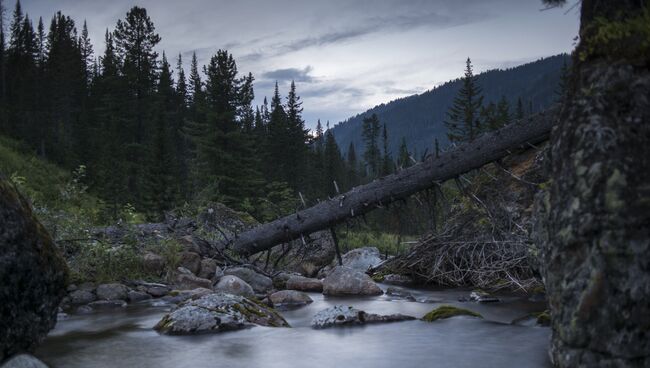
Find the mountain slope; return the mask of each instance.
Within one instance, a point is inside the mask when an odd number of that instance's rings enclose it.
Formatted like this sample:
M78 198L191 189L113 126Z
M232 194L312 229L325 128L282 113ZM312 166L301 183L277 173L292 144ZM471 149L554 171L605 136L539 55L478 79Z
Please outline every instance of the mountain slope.
M421 94L398 99L375 107L336 125L332 131L342 151L346 152L352 140L358 154L364 150L361 135L363 118L376 112L382 123L387 124L391 154L396 155L403 136L411 152L421 156L427 148L430 153L436 137L442 147L448 144L444 122L448 110L461 85L461 80L454 80ZM561 54L505 70L491 70L478 75L478 82L483 90L484 103L496 102L504 95L509 102L513 113L516 107L517 99L521 98L527 113L532 106L532 113L545 109L555 101L563 62L571 62L567 54Z

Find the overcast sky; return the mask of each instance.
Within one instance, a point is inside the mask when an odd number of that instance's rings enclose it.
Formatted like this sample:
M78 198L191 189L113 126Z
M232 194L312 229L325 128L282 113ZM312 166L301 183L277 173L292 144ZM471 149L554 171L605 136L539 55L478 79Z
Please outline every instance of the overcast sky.
M335 123L383 102L421 92L462 75L465 58L472 57L476 71L514 66L543 57L572 50L578 27L578 10L556 9L543 11L541 0L183 0L22 0L23 9L34 19L42 16L47 26L53 14L59 10L75 19L80 27L85 18L97 52L103 51L103 35L106 28L112 30L116 22L135 4L147 9L162 39L158 50L165 50L171 60L180 52L187 63L195 50L202 65L218 48L225 48L234 53L240 72L252 72L256 79L256 104L266 95L270 96L276 79L280 84L281 92L284 96L292 79L296 81L298 92L302 97L305 117L309 126L313 127L317 118Z

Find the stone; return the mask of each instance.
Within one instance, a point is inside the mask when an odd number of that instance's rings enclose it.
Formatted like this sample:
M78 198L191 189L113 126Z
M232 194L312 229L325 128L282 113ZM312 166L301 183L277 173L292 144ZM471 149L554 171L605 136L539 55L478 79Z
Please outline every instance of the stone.
M85 282L81 284L78 287L79 290L83 290L87 291L94 292L96 288L96 285L90 282Z
M218 267L216 260L211 258L205 258L201 260L199 273L196 275L205 279L212 279L215 277L216 271Z
M401 289L393 287L388 287L386 290L386 295L394 297L400 299L402 299L410 301L416 301L415 297L410 293Z
M318 292L323 292L323 283L321 280L313 278L309 278L301 276L292 276L287 280L286 285L287 289L303 291Z
M290 247L278 265L280 269L298 273L308 277L314 277L325 267L332 263L335 257L335 247L329 230L321 230L304 237L306 245L301 238L290 242ZM286 250L284 244L271 249L271 257L275 259L279 258Z
M384 315L371 314L361 310L356 309L350 306L337 305L318 312L313 318L311 324L313 328L319 329L337 326L354 325L360 325L372 323L380 323L395 322L415 319L415 317L400 314Z
M344 266L342 267L336 267L323 281L323 294L332 296L349 295L381 295L383 292L369 276L362 272Z
M128 296L129 289L125 285L117 283L111 283L107 284L99 284L96 290L97 299L102 300L126 300Z
M214 288L214 290L226 293L248 297L253 297L255 294L253 288L247 283L243 280L236 276L232 275L224 275L220 280Z
M48 368L47 365L35 357L31 355L27 354L20 354L14 356L10 359L0 366L0 368Z
M143 257L143 266L146 271L154 274L158 275L162 274L165 268L165 259L161 256L152 252L146 252Z
M193 275L198 275L201 267L201 258L199 254L194 252L189 252L185 251L179 253L180 259L178 265L189 270Z
M196 299L208 294L214 293L214 291L210 289L204 288L198 288L190 290L174 290L169 293L170 294L166 296L162 299L171 303L178 304L187 300L192 299Z
M288 272L283 271L276 274L272 277L273 285L275 289L280 290L287 289L286 284L290 277L294 276L299 274Z
M128 301L131 302L136 302L151 299L152 297L151 295L145 292L135 291L129 291L127 295Z
M195 243L193 236L191 235L186 235L177 239L184 251L191 252L199 254L201 254L201 249L199 245Z
M384 275L382 282L387 284L398 285L408 285L413 283L413 281L410 277L402 275L394 274L389 274L385 276Z
M343 266L364 272L370 268L376 266L382 262L379 250L375 247L364 247L362 248L357 248L345 253L342 257Z
M281 290L269 295L269 299L271 303L274 307L288 307L301 306L306 305L314 301L306 294L302 292L294 290Z
M184 302L162 318L153 328L162 333L172 335L182 335L206 333L214 333L241 329L257 325L271 327L289 327L288 322L272 309L241 296L217 292L203 296L197 299Z
M430 322L437 321L435 320L450 318L456 316L468 316L482 318L480 314L469 310L448 305L443 305L436 308L429 312L424 316L422 318L423 321Z
M97 299L94 293L84 290L77 290L68 294L69 303L73 305L78 305L87 304L96 300Z
M179 289L184 290L189 290L199 288L212 288L212 281L195 276L191 271L182 267L178 267L176 272L174 273L173 282L175 286Z
M123 300L99 300L89 303L87 306L91 308L93 310L101 310L121 308L125 308L128 304Z
M499 299L494 297L488 293L484 291L480 290L475 290L471 292L469 296L469 300L481 303L490 303L497 302L501 301Z
M139 290L147 293L153 297L161 297L168 294L171 289L170 287L164 284L156 283L141 283L138 287Z
M93 312L93 308L87 305L82 305L76 308L76 313L81 314L88 314Z
M265 293L273 289L273 283L272 279L253 270L249 268L243 267L232 267L224 270L224 275L233 275L243 280L251 286L256 293Z
M55 325L59 305L65 296L68 273L67 265L57 249L51 237L33 214L27 200L20 195L14 187L0 175L0 358L0 362L19 352L32 350Z

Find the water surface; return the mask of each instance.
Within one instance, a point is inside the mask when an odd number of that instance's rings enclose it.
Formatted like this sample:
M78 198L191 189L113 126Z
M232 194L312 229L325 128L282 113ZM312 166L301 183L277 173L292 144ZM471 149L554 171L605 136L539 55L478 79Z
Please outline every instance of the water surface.
M329 298L316 293L308 293L315 302L306 307L281 312L293 328L271 328L259 327L226 333L194 336L169 336L157 334L152 328L170 307L157 302L132 305L121 311L72 316L59 322L35 354L53 367L93 368L106 367L228 367L239 368L270 367L338 367L371 368L394 367L400 368L449 367L550 367L546 353L551 330L540 327L512 326L509 322L530 312L544 309L543 305L528 302L515 297L502 297L503 302L494 304L458 303L458 296L468 296L467 290L408 290L418 299L438 300L437 303L412 302L401 300L391 300L390 296L363 298ZM317 312L335 304L350 305L368 312L381 314L400 313L421 317L439 304L453 304L477 311L484 316L484 320L468 317L457 317L432 323L417 321L317 330L310 328L311 317Z

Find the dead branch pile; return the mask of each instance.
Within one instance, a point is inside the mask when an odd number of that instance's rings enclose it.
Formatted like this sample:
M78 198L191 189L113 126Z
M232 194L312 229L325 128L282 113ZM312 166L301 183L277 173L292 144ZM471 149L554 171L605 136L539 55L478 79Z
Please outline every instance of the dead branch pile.
M510 158L510 162L499 163L482 169L455 182L460 195L452 200L445 211L443 227L436 232L424 236L409 251L386 262L374 271L383 274L395 273L409 276L420 283L448 286L469 286L490 289L511 289L530 290L542 284L535 276L534 258L531 254L530 232L533 198L538 186L545 179L541 176L540 161L543 156L536 150L529 150L521 154Z

